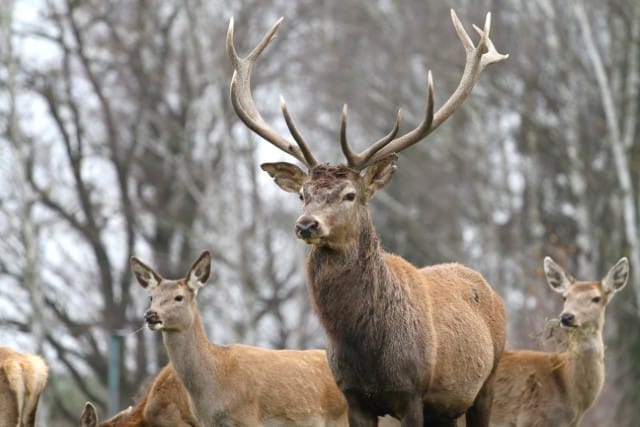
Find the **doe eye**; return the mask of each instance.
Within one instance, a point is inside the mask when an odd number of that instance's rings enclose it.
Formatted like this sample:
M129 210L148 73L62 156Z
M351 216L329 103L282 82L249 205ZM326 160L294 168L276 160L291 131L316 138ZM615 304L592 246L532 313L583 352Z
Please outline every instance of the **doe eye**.
M601 301L601 297L599 296L594 297L592 298L592 302L597 303L599 303Z
M356 193L354 192L349 192L351 193L347 193L344 197L344 200L349 201L354 201L356 197Z
M567 297L565 296L563 296L563 301L566 301L567 299Z
M174 298L176 302L177 301L183 301L184 297L181 295L179 295Z
M149 300L150 302L154 299L153 298L152 296L149 296Z
M302 193L299 193L299 199L302 201L304 201L304 197Z

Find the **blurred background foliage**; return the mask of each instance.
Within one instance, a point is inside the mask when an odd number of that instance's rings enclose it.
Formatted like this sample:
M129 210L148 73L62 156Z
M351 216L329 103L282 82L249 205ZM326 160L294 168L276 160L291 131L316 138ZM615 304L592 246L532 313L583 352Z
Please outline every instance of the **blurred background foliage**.
M609 306L605 328L607 378L605 389L583 424L630 426L640 415L640 235L640 144L638 122L640 74L640 2L636 0L585 1L515 0L375 0L325 1L143 0L7 0L1 5L0 101L0 343L44 355L52 370L39 415L49 425L75 425L86 399L96 402L102 415L106 412L109 339L113 333L123 337L119 406L131 405L143 386L167 360L159 335L140 330L148 296L133 281L127 259L135 254L167 277L181 277L200 251L208 249L214 253L214 277L200 295L200 305L210 339L218 343L239 342L277 348L323 347L323 336L307 300L304 276L304 245L296 241L292 228L299 209L297 196L280 192L258 167L261 161L291 160L251 134L236 118L227 99L231 71L224 47L229 17L235 18L237 49L245 55L279 16L286 17L276 40L264 53L255 72L254 91L260 111L272 125L286 134L277 96L282 93L298 123L322 161L339 162L338 134L341 105L349 104L349 139L358 151L390 130L397 108L404 110L404 130L416 125L423 111L425 72L434 70L437 108L455 88L464 64L464 53L448 16L453 7L469 32L492 11L492 40L509 59L486 70L465 105L427 140L401 154L395 178L372 202L373 218L385 248L421 265L457 260L481 272L505 299L508 309L508 348L553 349L543 333L545 320L558 315L562 301L546 287L541 260L548 254L579 279L599 279L621 255L631 258L631 283Z

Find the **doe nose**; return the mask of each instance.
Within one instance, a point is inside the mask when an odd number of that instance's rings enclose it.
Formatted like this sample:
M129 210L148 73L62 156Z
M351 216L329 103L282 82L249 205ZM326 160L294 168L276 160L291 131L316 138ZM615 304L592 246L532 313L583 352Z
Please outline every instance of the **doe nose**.
M302 218L297 221L296 226L296 232L300 237L304 238L308 238L313 236L318 230L319 223L316 219L305 217L307 218Z
M560 318L562 325L566 326L570 326L572 325L575 318L574 314L565 312L561 314Z
M149 310L144 313L144 318L147 323L155 323L159 322L159 317L157 312L150 310Z

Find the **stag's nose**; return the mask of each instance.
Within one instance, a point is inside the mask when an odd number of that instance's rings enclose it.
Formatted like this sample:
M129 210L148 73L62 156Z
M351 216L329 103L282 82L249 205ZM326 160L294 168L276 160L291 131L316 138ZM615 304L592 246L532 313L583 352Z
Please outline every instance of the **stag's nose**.
M563 313L562 313L560 317L561 323L564 326L573 326L575 318L574 314L565 312Z
M153 324L161 322L160 321L159 316L157 312L150 310L149 310L144 313L144 317L145 321L149 324Z
M304 216L299 218L296 224L296 233L299 237L304 239L313 237L318 232L319 222L313 218Z

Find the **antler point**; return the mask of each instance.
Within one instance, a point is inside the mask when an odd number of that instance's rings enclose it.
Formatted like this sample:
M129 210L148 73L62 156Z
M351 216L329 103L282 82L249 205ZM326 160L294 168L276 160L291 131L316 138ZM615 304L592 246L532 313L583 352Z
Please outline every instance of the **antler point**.
M483 31L484 33L484 37L489 38L490 31L491 25L491 12L488 12L485 19L485 23Z

